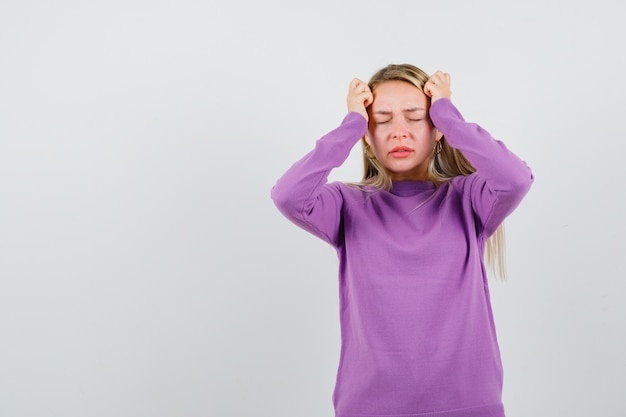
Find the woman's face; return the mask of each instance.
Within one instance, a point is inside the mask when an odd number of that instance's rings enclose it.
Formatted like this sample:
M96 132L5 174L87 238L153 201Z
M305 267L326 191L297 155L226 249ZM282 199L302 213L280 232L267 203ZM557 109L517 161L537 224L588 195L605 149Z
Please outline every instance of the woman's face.
M441 136L433 126L428 113L430 102L426 95L415 86L407 82L394 80L383 82L377 86L373 92L373 103L368 107L369 119L369 130L366 139L378 161L388 170L393 180L426 180L428 164L432 155L435 143Z

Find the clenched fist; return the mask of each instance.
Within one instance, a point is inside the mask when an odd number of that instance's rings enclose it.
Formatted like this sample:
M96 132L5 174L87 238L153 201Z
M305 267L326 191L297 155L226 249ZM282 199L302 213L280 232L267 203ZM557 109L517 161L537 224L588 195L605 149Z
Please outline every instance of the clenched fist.
M450 99L452 93L450 87L450 74L441 71L437 71L431 76L424 86L424 92L427 96L431 98L431 104L441 98L446 98Z
M354 78L350 83L347 98L347 102L348 112L356 112L362 114L368 121L368 115L366 109L373 101L373 96L368 84L356 78Z

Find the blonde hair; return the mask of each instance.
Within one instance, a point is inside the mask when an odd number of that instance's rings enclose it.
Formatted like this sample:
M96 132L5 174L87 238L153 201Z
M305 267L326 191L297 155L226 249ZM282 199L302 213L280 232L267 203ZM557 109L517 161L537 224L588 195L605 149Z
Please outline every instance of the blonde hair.
M433 155L428 165L428 178L437 187L442 183L447 182L460 175L467 176L477 171L459 149L451 147L443 136L437 143L433 151ZM368 84L372 92L384 81L398 80L407 82L413 85L423 92L424 85L430 77L424 71L410 64L392 64L381 69L374 74ZM392 180L389 174L376 158L363 137L362 142L363 150L364 172L360 185L369 185L389 191L392 187ZM486 241L485 256L485 262L489 270L502 280L506 280L504 224L501 224L492 236Z

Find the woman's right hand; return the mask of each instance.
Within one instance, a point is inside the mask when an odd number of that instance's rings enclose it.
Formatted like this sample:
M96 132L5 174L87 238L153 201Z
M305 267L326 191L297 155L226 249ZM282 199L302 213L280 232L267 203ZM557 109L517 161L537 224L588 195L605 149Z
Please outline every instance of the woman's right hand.
M367 83L362 81L355 77L350 84L347 97L347 102L348 112L356 112L363 115L369 121L366 109L373 101L373 95Z

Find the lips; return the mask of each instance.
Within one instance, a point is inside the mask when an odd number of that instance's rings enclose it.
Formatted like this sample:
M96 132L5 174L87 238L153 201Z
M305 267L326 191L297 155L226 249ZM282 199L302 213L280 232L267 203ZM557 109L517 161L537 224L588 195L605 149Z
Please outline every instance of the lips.
M389 153L391 157L399 158L403 158L409 156L413 151L414 150L410 148L405 146L397 146L393 148L392 148Z

